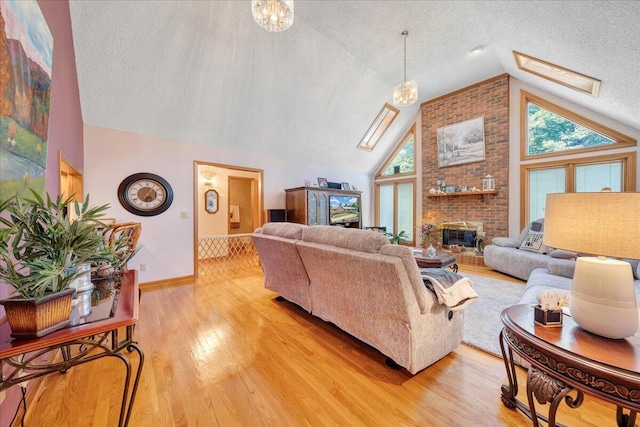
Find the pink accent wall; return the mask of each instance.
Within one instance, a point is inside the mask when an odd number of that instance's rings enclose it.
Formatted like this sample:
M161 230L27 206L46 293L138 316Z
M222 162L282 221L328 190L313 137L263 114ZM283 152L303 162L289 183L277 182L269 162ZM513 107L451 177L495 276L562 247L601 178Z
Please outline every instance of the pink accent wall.
M62 150L64 158L76 169L82 172L84 165L83 134L83 126L76 69L69 5L67 0L59 1L38 0L39 5L54 39L51 98L48 137L48 146L46 172L46 191L55 198L59 192L59 181L58 152ZM20 392L20 387L16 386L7 390L6 400L0 405L0 426L8 425L18 405ZM5 285L0 285L0 299L5 298L12 289ZM5 321L4 309L0 308L0 325ZM9 339L3 336L1 340Z
M58 152L62 151L64 157L77 171L83 171L84 163L83 136L83 124L79 93L69 7L68 1L52 1L40 0L39 5L46 20L54 40L54 51L52 69L52 81L50 113L48 135L48 146L46 176L46 191L52 195L57 195L59 190Z

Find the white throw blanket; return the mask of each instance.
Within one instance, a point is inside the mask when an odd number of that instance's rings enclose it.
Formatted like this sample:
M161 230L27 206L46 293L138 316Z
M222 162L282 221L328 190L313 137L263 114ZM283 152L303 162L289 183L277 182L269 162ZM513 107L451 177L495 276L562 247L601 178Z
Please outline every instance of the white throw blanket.
M454 312L463 309L477 298L478 294L474 290L470 279L459 275L444 269L437 269L429 268L420 270L425 285L436 294L439 303L445 305Z

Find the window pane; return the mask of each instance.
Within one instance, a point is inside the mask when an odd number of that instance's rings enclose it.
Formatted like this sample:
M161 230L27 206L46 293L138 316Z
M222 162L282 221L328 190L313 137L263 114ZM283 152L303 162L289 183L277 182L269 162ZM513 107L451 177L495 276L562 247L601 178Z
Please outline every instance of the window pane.
M407 236L408 240L413 240L414 232L414 191L412 182L402 183L398 184L398 231L404 231Z
M393 185L385 185L379 187L379 207L380 211L379 214L380 222L379 226L386 227L387 233L394 233L393 225L394 223L393 190Z
M600 192L603 188L608 187L613 191L618 192L622 190L622 162L614 162L612 163L586 165L582 165L576 166L576 192Z
M415 168L414 163L415 163L414 154L414 136L412 133L407 139L403 146L394 157L382 174L382 176L387 176L399 173L407 173L414 172Z
M527 154L530 155L559 152L570 150L606 145L615 144L615 141L599 134L585 127L528 101L527 107L528 123Z
M536 219L543 218L546 205L546 195L552 193L564 193L566 190L566 173L565 168L555 168L551 169L547 169L533 170L529 172L529 211L528 222Z

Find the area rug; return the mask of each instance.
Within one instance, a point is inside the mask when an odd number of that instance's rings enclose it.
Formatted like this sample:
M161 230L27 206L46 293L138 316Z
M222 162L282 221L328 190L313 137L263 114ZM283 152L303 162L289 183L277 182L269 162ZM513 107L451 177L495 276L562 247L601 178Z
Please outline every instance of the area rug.
M516 304L520 301L524 290L524 284L511 282L465 273L458 273L472 280L473 286L479 297L465 309L463 339L464 343L496 356L501 357L499 341L499 334L503 327L500 317L501 312L506 308Z

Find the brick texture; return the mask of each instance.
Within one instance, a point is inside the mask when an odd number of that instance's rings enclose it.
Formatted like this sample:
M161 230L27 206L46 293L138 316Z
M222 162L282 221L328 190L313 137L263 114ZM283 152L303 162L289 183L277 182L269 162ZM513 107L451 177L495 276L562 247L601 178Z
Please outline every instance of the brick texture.
M430 101L421 105L422 127L422 181L423 185L422 210L423 214L422 223L466 220L483 222L487 236L484 244L488 244L493 236L508 236L508 205L509 189L508 185L509 165L509 76L504 74ZM436 133L438 128L473 119L484 116L485 161L439 168ZM431 198L427 197L431 188L437 188L436 180L443 180L449 185L476 187L482 190L482 180L488 173L495 178L497 195L478 195L435 197Z

